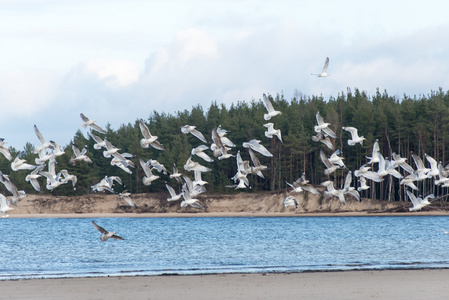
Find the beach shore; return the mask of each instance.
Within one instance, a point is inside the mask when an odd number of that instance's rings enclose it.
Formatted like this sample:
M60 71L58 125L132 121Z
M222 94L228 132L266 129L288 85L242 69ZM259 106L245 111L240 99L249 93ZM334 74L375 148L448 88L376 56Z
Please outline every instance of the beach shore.
M426 269L422 270L396 270L325 272L266 274L232 274L210 275L110 277L57 279L41 279L6 281L0 281L2 299L124 299L208 299L359 299L405 299L409 300L418 299L447 299L449 292L449 269Z

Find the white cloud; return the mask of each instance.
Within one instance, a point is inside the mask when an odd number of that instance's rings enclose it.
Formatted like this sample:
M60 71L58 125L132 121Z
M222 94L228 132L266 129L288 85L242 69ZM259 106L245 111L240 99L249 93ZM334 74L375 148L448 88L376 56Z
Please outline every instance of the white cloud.
M15 118L32 115L32 114L39 113L47 108L50 104L51 100L54 96L58 78L53 72L45 71L41 70L37 71L29 70L13 70L0 77L0 105L3 117L4 118L9 115Z

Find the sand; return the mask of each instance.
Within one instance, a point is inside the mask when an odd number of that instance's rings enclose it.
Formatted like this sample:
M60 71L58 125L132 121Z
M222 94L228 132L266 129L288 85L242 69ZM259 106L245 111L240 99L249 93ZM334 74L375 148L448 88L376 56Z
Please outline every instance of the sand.
M49 279L42 279L7 281L0 281L1 290L0 299L135 299L239 299L410 299L449 299L449 269L441 269L429 270L351 271L273 274L241 274L178 276L155 276Z

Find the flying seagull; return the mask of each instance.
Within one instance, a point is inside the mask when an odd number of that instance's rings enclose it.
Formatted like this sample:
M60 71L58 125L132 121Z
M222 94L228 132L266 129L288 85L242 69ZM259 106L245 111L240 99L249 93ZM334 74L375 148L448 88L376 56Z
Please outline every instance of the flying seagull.
M310 75L314 75L320 77L326 77L330 74L327 74L327 70L329 63L329 58L327 57L325 61L325 63L321 73L319 74L310 73L312 74Z
M272 104L268 97L264 94L263 95L263 102L268 112L267 114L264 114L264 119L266 120L270 120L272 116L273 117L281 114L283 113L279 111L277 111L274 109Z
M95 125L95 120L92 120L88 118L82 113L80 113L80 116L83 121L82 127L87 128L87 126L90 126L92 129L97 131L103 134L107 134L107 131L102 128L96 124Z
M117 235L115 235L115 232L110 232L106 230L102 227L98 225L93 221L92 222L93 226L99 231L103 234L100 236L100 240L104 242L105 241L106 241L110 238L116 239L119 240L124 240L123 238Z

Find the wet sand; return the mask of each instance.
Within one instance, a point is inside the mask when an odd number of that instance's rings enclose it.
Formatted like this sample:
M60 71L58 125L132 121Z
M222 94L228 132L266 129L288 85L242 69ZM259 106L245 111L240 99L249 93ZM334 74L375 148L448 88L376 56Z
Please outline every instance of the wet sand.
M447 299L449 292L449 269L442 269L430 270L419 270L352 271L272 274L241 274L178 276L146 276L57 279L42 279L7 281L0 281L1 291L1 299L179 299L311 299L405 299L409 300L418 299Z

